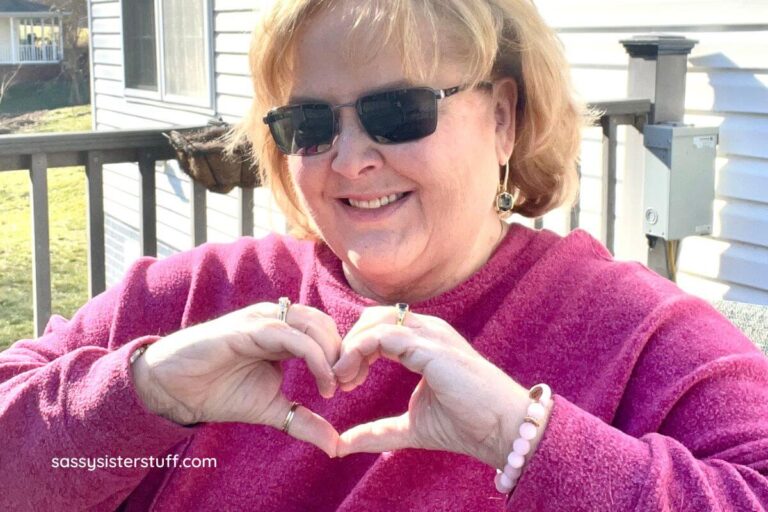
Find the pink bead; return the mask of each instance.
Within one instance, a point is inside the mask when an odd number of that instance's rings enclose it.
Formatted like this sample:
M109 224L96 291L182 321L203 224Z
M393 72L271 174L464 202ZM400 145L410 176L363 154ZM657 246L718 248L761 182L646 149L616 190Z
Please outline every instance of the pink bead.
M513 442L513 451L523 456L529 454L531 447L530 443L527 439L519 438Z
M506 474L514 483L519 478L522 472L522 468L515 468L507 464L505 465L503 473Z
M506 473L501 473L500 478L500 483L502 487L506 488L511 490L513 488L514 484L514 483Z
M519 454L515 452L511 452L508 457L507 461L509 465L513 468L522 468L525 462L524 456Z
M512 490L511 489L503 486L501 480L503 473L497 473L496 478L495 476L494 481L496 488L499 493L505 494L510 493L508 492Z
M519 429L519 433L522 438L529 441L534 439L537 433L537 429L532 423L525 422L520 425Z
M541 404L536 402L532 402L528 407L527 411L527 415L537 420L543 420L546 414L545 407Z

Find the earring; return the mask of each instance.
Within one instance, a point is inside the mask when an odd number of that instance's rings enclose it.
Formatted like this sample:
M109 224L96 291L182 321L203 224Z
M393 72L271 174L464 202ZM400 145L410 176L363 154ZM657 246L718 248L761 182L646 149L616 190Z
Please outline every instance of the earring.
M495 209L498 215L501 219L505 219L511 216L516 200L516 196L512 195L508 190L509 166L509 161L507 160L505 167L505 175L503 185L499 183L495 204Z

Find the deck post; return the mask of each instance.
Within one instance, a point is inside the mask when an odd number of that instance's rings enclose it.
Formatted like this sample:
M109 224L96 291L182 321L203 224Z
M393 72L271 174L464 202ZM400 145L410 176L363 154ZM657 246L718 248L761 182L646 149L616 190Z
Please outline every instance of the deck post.
M648 124L683 121L685 104L685 88L688 56L698 41L678 36L637 36L620 42L629 54L628 98L648 98L654 103L648 118ZM624 231L629 234L623 242L625 250L622 256L640 260L647 256L647 263L655 271L666 277L671 277L667 271L666 243L649 243L644 235L642 193L625 194L623 205ZM624 190L643 191L644 187L643 179L646 154L641 133L629 129L626 139Z

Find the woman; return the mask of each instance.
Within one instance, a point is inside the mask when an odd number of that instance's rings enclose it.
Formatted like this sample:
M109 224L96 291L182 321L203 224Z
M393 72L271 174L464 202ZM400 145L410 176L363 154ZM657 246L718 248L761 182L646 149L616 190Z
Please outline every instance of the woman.
M160 261L144 258L132 267L122 284L91 300L71 321L53 320L40 340L19 342L0 357L3 453L29 453L18 461L3 460L7 491L0 496L0 508L26 509L165 510L759 510L768 503L768 361L733 327L709 307L637 264L614 262L602 246L581 230L564 237L499 221L512 210L537 217L567 200L572 190L581 113L570 94L565 63L556 39L527 0L277 1L265 7L250 50L256 99L241 129L252 141L266 180L294 225L296 238L277 236L204 247ZM51 469L53 457L216 457L217 469L109 467L92 471Z

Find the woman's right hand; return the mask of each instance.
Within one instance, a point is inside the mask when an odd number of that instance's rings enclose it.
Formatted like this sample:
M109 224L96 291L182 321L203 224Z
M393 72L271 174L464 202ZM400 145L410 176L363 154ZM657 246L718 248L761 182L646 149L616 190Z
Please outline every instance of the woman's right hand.
M329 398L335 393L337 384L332 368L339 356L341 339L334 321L326 314L316 309L298 304L291 306L285 322L279 320L279 306L275 303L259 303L233 312L213 320L178 331L155 342L134 362L133 371L138 395L150 410L181 425L202 422L242 422L268 425L281 429L292 403L281 393L282 373L279 361L297 357L305 360L322 396ZM290 425L289 435L314 444L331 456L335 456L338 433L326 420L303 407L299 407Z

